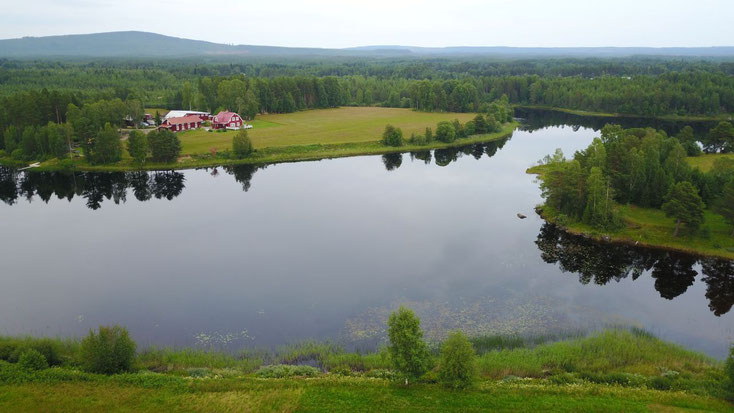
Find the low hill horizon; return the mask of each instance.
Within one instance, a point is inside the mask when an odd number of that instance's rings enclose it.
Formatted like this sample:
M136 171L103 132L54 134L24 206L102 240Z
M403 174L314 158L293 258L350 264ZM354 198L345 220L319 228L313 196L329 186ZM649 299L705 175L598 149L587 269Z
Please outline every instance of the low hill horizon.
M176 37L141 31L121 31L98 33L0 39L0 58L59 58L63 57L98 58L131 57L153 58L200 57L296 57L319 56L364 57L450 57L455 56L478 57L624 57L637 56L700 57L734 57L734 46L700 47L531 47L481 46L422 47L398 45L373 45L345 48L318 48L251 45L231 45Z

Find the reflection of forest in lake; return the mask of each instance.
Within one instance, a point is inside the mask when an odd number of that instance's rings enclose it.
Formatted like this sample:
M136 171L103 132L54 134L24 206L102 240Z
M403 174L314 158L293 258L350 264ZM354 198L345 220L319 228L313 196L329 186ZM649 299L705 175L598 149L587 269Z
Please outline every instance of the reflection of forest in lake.
M694 268L698 263L703 276L701 280L706 284L706 297L709 301L709 308L717 317L728 313L734 303L734 261L722 259L708 258L699 259L691 255L656 249L593 241L582 236L570 234L547 222L542 226L536 242L543 260L548 263L558 263L562 271L576 274L582 284L594 283L600 285L605 285L612 281L618 282L629 277L636 281L644 272L651 271L650 276L655 279L654 286L662 298L671 300L683 294L695 282L698 271Z
M716 126L717 122L711 121L681 121L650 118L620 117L590 116L583 116L557 111L541 109L516 108L514 115L522 119L522 130L531 132L553 126L569 126L575 131L581 128L590 128L598 131L607 124L618 124L625 128L653 128L663 130L670 136L677 135L684 126L692 126L695 136L700 137L706 135L710 129Z
M12 206L20 199L31 201L36 197L46 203L53 197L70 200L77 196L86 199L86 205L93 210L99 209L105 200L112 201L116 204L125 203L131 193L137 201L147 201L153 198L171 200L180 195L185 187L185 173L173 171L145 171L101 173L97 172L21 172L5 167L0 167L0 201ZM490 158L510 139L506 138L498 141L470 145L460 147L410 153L411 158L421 160L429 165L434 158L437 165L444 166L456 161L465 154L479 159L486 154ZM217 168L208 168L213 176L219 175L220 168L242 185L243 191L247 192L256 171L267 167L267 165L240 165ZM402 165L403 153L384 154L382 158L386 170L390 171L398 168Z

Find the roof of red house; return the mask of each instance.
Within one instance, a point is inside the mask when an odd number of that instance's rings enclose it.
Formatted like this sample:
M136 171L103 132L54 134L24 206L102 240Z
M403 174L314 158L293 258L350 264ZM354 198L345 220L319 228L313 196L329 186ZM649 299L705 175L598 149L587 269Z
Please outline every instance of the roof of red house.
M165 120L166 123L171 125L178 124L183 124L190 123L194 122L199 123L202 121L199 115L189 115L191 116L177 117L169 118Z
M220 112L213 118L213 122L216 123L228 123L231 121L233 116L238 116L237 113L226 111L224 112Z

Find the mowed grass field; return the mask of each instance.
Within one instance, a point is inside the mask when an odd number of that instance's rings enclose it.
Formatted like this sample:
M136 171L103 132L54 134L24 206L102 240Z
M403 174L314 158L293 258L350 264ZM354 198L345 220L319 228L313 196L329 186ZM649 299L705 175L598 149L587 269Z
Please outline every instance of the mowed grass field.
M255 148L276 147L299 145L356 143L380 140L384 128L388 123L401 128L406 139L413 133L424 134L426 126L435 130L437 122L458 119L463 123L474 118L474 113L437 113L417 112L409 109L366 107L345 107L331 109L313 110L284 114L260 115L252 122L253 128L248 131ZM187 155L209 153L212 147L219 151L231 149L234 131L222 132L208 132L204 130L189 131L178 134L182 144L182 154Z
M706 172L712 168L714 163L717 159L726 158L734 160L734 152L729 154L708 154L692 157L688 157L687 160L690 165L695 168L698 167L701 171Z

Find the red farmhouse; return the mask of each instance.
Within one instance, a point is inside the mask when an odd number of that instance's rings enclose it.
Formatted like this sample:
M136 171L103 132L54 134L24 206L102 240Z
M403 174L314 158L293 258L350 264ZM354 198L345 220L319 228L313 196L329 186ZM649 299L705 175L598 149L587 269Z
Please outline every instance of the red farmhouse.
M159 129L168 129L174 132L185 130L197 129L201 127L202 123L202 118L198 115L189 115L191 116L177 117L169 118L163 121L159 127Z
M241 117L237 114L233 112L220 112L212 119L212 129L240 129L243 125L243 121Z

